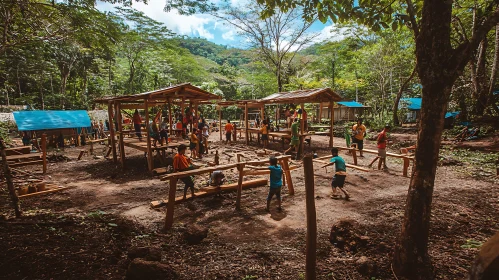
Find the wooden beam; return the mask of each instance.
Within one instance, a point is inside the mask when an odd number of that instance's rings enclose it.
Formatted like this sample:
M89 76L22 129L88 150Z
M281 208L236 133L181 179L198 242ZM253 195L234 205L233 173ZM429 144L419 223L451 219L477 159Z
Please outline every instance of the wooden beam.
M223 138L221 137L223 137L222 134L222 108L220 105L219 110L219 128L220 140L221 142Z
M323 110L322 102L320 102L319 105L319 117L318 119L320 125L322 118L322 108Z
M315 200L314 189L315 191L314 182L314 172L313 165L312 156L308 155L303 158L304 174L305 181L306 201L307 232L306 237L306 280L316 280L316 258L317 236L317 224L316 215Z
M331 114L331 117L330 122L331 120L330 127L330 137L329 146L331 149L334 145L334 102L330 102L329 105L330 110Z
M113 160L116 164L117 160L116 146L115 137L115 133L113 113L113 104L112 102L108 102L108 118L111 142L112 154L113 156Z
M68 189L70 187L59 187L55 189L52 189L44 191L36 192L28 194L18 196L20 197L18 198L25 198L35 196L42 195L44 194L56 192Z
M304 128L305 126L303 117L304 109L304 104L302 103L301 102L300 107L302 111L302 114L300 120L300 130L301 134L305 134ZM297 156L298 159L298 155L303 154L304 154L304 141L305 137L304 136L300 136L300 145L299 152Z
M346 163L345 162L346 167L347 167L358 170L366 172L370 172L370 170L366 168L358 167L360 166L353 165ZM327 164L330 162L321 160L319 158L312 160L315 162L326 164ZM333 156L328 157L330 158Z
M121 114L121 104L119 101L115 103L115 108L116 116L115 114L117 125L117 129L119 137L120 160L123 170L125 167L125 156L124 141L123 136L124 138L123 132L122 134L123 128Z
M42 152L43 170L43 174L45 174L47 170L47 158L46 160L47 152L47 136L44 132L41 137L41 146Z
M145 109L145 115L146 131L147 151L147 157L148 169L151 173L154 168L154 165L153 160L151 146L151 138L149 128L150 130L149 119L149 110L148 112L149 107L148 100L146 100L144 101Z
M245 112L244 110L245 118L245 137L246 145L249 145L249 140L248 131L249 127L248 116L248 103L246 102L244 106Z
M284 172L288 186L288 189L289 195L294 195L294 188L290 171L289 163L288 162L288 158L286 158L282 160Z
M175 199L176 188L177 182L177 178L171 178L170 181L170 185L168 201L168 205L165 222L165 230L170 230L173 224L174 213Z
M244 175L244 168L245 164L243 163L239 163L237 166L237 167L239 174L237 190L236 205L236 210L240 210L241 198L242 190L242 186Z
M168 99L168 103L169 119L169 137L172 137L173 126L172 123L172 109L170 99ZM167 143L165 144L168 144L168 139L166 139Z

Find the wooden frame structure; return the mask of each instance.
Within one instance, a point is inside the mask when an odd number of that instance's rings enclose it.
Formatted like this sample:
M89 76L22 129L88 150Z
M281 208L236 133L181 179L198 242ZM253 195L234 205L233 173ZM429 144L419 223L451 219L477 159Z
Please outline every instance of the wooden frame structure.
M161 177L161 181L169 181L169 193L167 205L167 210L165 222L165 229L167 230L172 227L174 219L174 209L176 201L177 180L184 177L204 174L219 170L224 170L237 168L239 174L237 186L236 209L239 210L241 203L241 197L243 186L244 176L253 175L265 175L271 172L268 170L245 170L245 168L250 168L256 166L268 164L268 159L263 160L244 162L240 162L232 164L222 165L174 173L169 174ZM289 163L290 155L276 157L283 169L283 175L285 179L282 183L287 182L289 195L294 195L294 189L290 171L296 168L290 168Z
M108 105L109 125L112 155L114 162L118 162L116 146L117 137L121 165L125 167L125 146L143 151L147 154L148 171L154 170L153 151L158 151L169 147L174 148L181 143L175 143L169 144L160 148L152 148L151 141L149 121L150 120L148 112L151 107L168 105L169 134L172 135L173 124L172 121L172 104L180 106L182 114L185 114L185 108L186 104L196 112L198 105L205 104L210 101L220 99L220 96L210 93L189 83L185 83L147 92L133 95L104 98L95 100L94 102ZM141 109L145 110L146 135L147 140L145 142L126 140L125 142L121 113L122 109ZM115 121L118 127L115 130ZM116 130L118 135L114 135Z
M343 100L340 96L329 88L321 88L319 89L315 89L299 90L287 92L283 92L275 93L262 99L254 100L226 101L217 103L219 106L220 138L222 141L221 112L221 107L235 105L244 109L245 133L246 144L249 144L250 139L249 135L251 132L249 125L248 112L250 108L257 108L261 110L261 119L264 119L265 115L265 105L286 104L299 104L301 109L304 110L304 103L317 103L321 104L328 101L330 107L333 107L335 102ZM325 133L308 133L308 131L304 131L305 124L302 119L300 123L300 133L299 137L300 141L300 151L303 152L305 138L311 135L330 135L329 147L333 147L333 133L334 115L332 115L330 126L330 131ZM290 138L290 135L282 135L282 133L277 132L276 137L281 137ZM268 136L273 136L271 132ZM276 116L278 116L278 112L276 112Z

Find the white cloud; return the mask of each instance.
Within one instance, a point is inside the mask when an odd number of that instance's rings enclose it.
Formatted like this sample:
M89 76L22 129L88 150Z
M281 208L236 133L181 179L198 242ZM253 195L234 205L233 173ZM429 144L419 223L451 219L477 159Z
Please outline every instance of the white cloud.
M234 30L230 30L222 34L222 38L225 40L227 40L234 41L237 34Z
M164 0L150 0L147 5L141 2L134 2L132 6L133 8L142 12L146 15L155 20L163 23L174 32L181 35L196 36L202 37L208 39L214 39L214 34L208 30L208 26L214 22L213 17L206 15L181 15L176 11L165 12L164 9L165 4ZM99 2L97 6L100 10L110 11L110 4Z
M334 25L326 25L319 33L319 34L314 40L315 43L319 43L325 41L339 41L345 38L345 32L346 28L335 28Z

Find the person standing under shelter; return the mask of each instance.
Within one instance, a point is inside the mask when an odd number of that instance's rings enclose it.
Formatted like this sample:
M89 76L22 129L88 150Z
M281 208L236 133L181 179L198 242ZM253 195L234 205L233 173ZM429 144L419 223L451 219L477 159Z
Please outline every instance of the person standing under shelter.
M234 127L233 126L230 122L230 120L227 120L227 124L225 126L226 138L226 142L230 142L231 141L232 131Z
M162 147L163 143L163 141L164 139L167 146L168 144L168 122L166 117L164 117L162 123L161 121L160 130L160 144Z
M299 119L296 118L291 126L291 131L292 133L290 143L290 147L283 153L285 154L289 153L294 147L297 154L297 158L298 156L299 144Z
M360 157L363 157L363 142L364 138L366 135L366 128L362 123L363 121L360 117L357 121L357 124L353 126L352 130L353 138L353 143L357 145L357 148L360 152Z
M135 131L136 136L138 137L139 141L142 141L141 127L142 121L141 117L137 109L136 108L133 117L133 123Z

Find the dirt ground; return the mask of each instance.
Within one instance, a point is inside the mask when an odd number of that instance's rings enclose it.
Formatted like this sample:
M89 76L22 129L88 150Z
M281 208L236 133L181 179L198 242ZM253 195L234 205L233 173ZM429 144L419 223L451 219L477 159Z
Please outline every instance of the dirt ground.
M0 191L0 210L4 219L0 224L0 279L123 279L130 261L126 253L131 246L147 246L161 249L162 261L171 265L181 279L304 279L306 221L303 167L292 171L295 195L291 196L284 187L283 212L278 212L273 201L270 214L264 210L268 186L243 191L241 211L235 211L235 192L228 192L221 195L196 199L176 206L174 228L166 233L162 231L166 208L153 209L149 206L151 201L167 197L169 185L148 174L144 154L127 148L126 172L111 161L103 158L105 147L100 145L97 149L98 157L87 156L79 161L75 160L81 148L70 148L62 152L72 161L49 164L45 180L71 188L57 193L22 199L23 219L13 219L6 189ZM330 178L333 170L315 167L315 189L318 229L317 270L319 279L395 279L389 264L402 220L409 179L402 176L402 161L395 159L388 159L389 172L375 170L365 172L349 169L346 186L352 196L350 201L330 199ZM499 229L499 203L498 180L493 175L478 179L462 173L460 164L439 167L435 184L429 249L438 279L464 279L478 250L473 244L484 242ZM219 149L221 163L235 162L234 152L244 153L249 161L256 159L257 143L246 146L243 140L227 145L219 142L217 133L211 135L211 153L197 164L213 162L213 151ZM208 237L197 245L188 245L182 237L187 228L194 224L208 228ZM342 238L346 245L329 241L331 227L340 221L351 232ZM312 136L312 147L320 156L329 154L326 136ZM365 167L375 155L366 154L364 158L359 158L359 165ZM206 184L207 175L196 177L196 187ZM237 181L237 173L225 172L230 183ZM413 141L416 135L402 136L401 141ZM270 148L282 152L280 144L275 142ZM366 148L375 149L374 141L367 141ZM344 139L335 138L335 143L344 146ZM363 243L356 243L352 236L362 237ZM26 167L27 171L34 172L39 167ZM347 162L352 163L351 157L342 153ZM179 196L184 185L180 183L177 192ZM300 166L299 160L292 163Z

